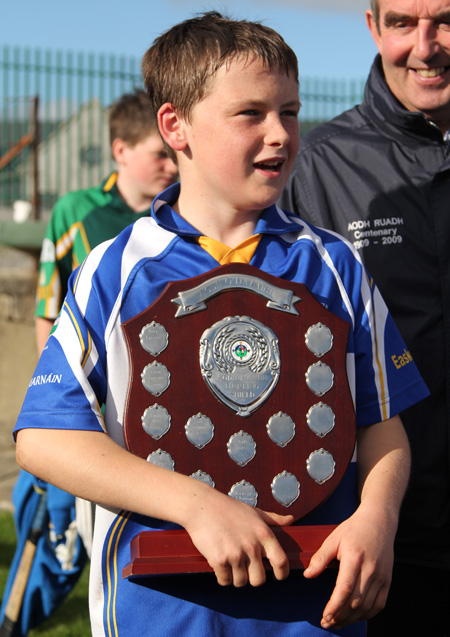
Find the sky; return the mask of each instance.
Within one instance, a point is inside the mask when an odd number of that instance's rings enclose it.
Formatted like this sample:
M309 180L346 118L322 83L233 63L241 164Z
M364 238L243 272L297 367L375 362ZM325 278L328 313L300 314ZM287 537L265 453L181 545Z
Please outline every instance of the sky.
M104 53L114 53L130 57L140 58L156 36L174 24L205 10L217 10L234 18L260 21L278 31L297 54L301 77L319 77L325 79L365 79L377 51L365 23L365 11L369 6L369 0L129 0L77 0L71 3L58 0L0 0L0 45Z

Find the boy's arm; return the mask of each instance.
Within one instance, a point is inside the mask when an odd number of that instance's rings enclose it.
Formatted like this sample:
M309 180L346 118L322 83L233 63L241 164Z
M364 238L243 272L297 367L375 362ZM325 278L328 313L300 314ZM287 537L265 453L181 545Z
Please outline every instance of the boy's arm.
M260 511L219 492L203 483L178 473L158 467L128 452L103 433L89 431L24 429L17 432L17 462L27 471L71 493L100 504L170 521L183 526L188 532L197 548L206 558L214 570L219 584L241 586L249 583L255 586L263 584L266 578L263 557L268 559L278 580L286 578L289 572L288 559L268 525L290 524L294 518Z
M51 331L54 324L54 319L48 319L43 317L37 316L35 319L35 328L37 349L40 356L45 346Z
M357 435L358 449L358 474L361 496L360 506L350 518L338 526L313 557L309 567L304 573L306 577L317 577L333 559L339 559L340 565L335 588L329 601L325 607L321 624L323 628L339 628L350 623L369 619L384 607L389 589L393 563L393 544L397 527L400 507L409 477L410 463L409 443L399 417L395 416L389 420L367 427L360 428Z

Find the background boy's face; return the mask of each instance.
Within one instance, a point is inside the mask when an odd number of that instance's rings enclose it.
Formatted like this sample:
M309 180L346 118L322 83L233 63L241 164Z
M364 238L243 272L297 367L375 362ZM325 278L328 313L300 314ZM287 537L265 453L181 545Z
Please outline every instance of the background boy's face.
M281 193L289 174L299 146L299 131L298 114L300 105L296 80L275 68L271 69L265 67L259 58L248 61L236 59L222 66L211 81L206 96L193 108L190 123L184 122L187 146L179 158L180 172L183 180L182 169L186 169L186 178L214 205L237 210L260 211L277 200Z
M134 146L130 146L125 141L118 161L120 171L126 178L128 183L132 182L139 194L153 198L170 185L176 181L178 173L176 165L167 155L160 134L155 133L148 136Z

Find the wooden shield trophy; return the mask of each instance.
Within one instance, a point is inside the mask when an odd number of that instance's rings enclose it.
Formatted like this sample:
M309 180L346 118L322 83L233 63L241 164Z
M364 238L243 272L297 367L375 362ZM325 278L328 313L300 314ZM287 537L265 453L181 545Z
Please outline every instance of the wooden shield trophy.
M170 283L157 300L141 313L122 325L129 351L131 373L124 422L126 446L131 452L153 463L190 476L250 505L300 519L322 504L335 489L345 472L353 454L355 441L355 415L346 372L346 352L349 324L322 306L303 285L269 275L249 265L229 264L192 279ZM212 571L184 530L141 532L131 542L131 560L124 570L123 577L167 573ZM290 526L274 530L289 558L292 568L303 568L333 527Z

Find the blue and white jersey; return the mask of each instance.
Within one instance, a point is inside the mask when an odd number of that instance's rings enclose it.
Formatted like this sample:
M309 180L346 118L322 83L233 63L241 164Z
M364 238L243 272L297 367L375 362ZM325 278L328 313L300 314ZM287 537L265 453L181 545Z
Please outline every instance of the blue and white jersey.
M169 282L187 279L219 267L219 262L199 244L199 232L174 212L170 204L178 199L178 184L163 192L152 205L152 218L143 218L124 230L115 240L97 246L72 276L58 325L48 342L31 381L15 431L28 427L104 431L124 448L123 417L130 373L128 352L120 324L145 310L162 292ZM122 569L130 559L129 542L141 530L171 528L168 523L122 511L97 509L91 572L90 606L93 636L150 634L156 636L243 635L327 635L318 622L333 588L336 573L330 569L314 581L305 580L300 572L292 573L286 581L278 582L271 579L261 588L225 589L216 584L214 575L162 576L132 581L121 577ZM274 205L263 212L254 233L262 235L249 264L274 276L304 284L319 302L351 325L346 356L348 375L356 413L357 426L367 426L390 418L429 394L378 292L350 244L332 232L316 228ZM358 504L354 461L331 498L301 523L338 523L350 516ZM365 634L358 624L337 633L345 635Z

